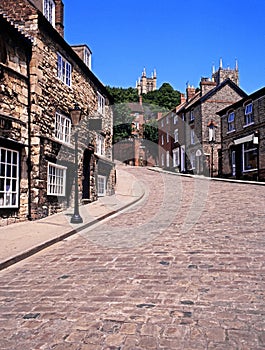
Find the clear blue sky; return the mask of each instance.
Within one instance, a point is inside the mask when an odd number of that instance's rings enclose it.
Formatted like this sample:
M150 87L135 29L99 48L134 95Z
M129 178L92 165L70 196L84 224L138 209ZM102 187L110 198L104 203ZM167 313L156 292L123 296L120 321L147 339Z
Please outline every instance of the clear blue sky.
M187 81L197 88L201 77L210 77L213 63L217 68L222 57L224 68L235 66L236 57L239 65L240 87L248 93L252 93L265 85L265 0L187 0L128 0L103 0L99 1L83 0L63 0L65 7L65 38L69 44L87 44L93 52L92 61L92 70L104 84L117 87L133 87L145 66L148 77L155 67L157 71L158 87L164 82L168 82L177 90L184 92Z

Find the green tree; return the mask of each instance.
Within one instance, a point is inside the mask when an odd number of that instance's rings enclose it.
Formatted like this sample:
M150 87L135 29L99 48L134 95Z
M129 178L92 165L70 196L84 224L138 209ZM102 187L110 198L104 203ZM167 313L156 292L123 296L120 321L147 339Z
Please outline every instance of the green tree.
M119 104L115 104L113 107L113 125L114 123L113 132L114 136L113 137L113 143L115 143L128 138L131 136L132 128L131 124L132 126L133 117L127 104L125 103L121 103Z
M144 126L144 130L143 132L144 138L148 140L157 144L158 142L158 125L157 120L153 119L152 119L145 123Z

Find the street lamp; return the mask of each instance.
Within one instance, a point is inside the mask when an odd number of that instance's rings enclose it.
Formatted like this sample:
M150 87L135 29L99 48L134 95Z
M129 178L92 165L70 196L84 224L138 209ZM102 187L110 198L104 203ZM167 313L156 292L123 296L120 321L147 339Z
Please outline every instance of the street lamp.
M75 133L75 184L75 194L74 209L74 213L71 219L71 223L75 223L76 224L81 223L84 221L83 220L79 213L78 196L78 127L81 120L81 110L77 103L75 103L74 109L70 111L71 121L72 119L72 125L76 128Z
M209 133L209 143L211 147L211 168L210 177L213 177L213 173L214 157L213 150L214 152L214 146L216 141L215 128L217 128L217 127L216 123L212 120L208 123Z

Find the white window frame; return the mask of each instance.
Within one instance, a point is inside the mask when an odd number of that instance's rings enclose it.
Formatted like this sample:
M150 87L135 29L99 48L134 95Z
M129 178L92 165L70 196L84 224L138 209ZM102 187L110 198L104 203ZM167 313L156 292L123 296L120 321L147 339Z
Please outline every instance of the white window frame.
M167 131L166 138L167 143L169 143L169 133Z
M105 139L103 135L99 134L97 134L96 139L96 153L99 155L105 155Z
M252 103L248 103L245 107L245 126L246 126L250 125L254 123L253 110L253 103L251 102Z
M173 120L174 124L177 124L178 122L178 115L175 115Z
M192 145L196 144L195 143L195 133L194 129L191 129L190 136L190 140Z
M243 172L249 172L257 170L257 167L253 168L247 168L249 169L244 168L246 167L245 160L245 155L248 153L255 151L257 152L257 148L254 144L252 148L246 149L245 150L246 146L246 143L243 143L242 146L242 157L243 163L242 161L243 165Z
M166 124L169 124L169 116L166 116Z
M163 147L164 143L164 135L162 133L161 138L161 144Z
M194 114L194 110L191 110L190 113L190 121L194 121L195 118Z
M164 119L162 119L161 122L161 127L164 127Z
M106 176L100 175L98 175L97 178L97 192L99 197L107 195L106 194Z
M55 196L60 197L64 197L66 192L66 172L67 168L63 166L50 162L48 162L47 173L47 195Z
M70 87L71 87L72 81L72 66L58 51L57 53L57 77L66 85Z
M43 13L47 20L51 23L54 28L55 26L55 2L52 0L43 0Z
M173 152L173 167L178 167L180 164L180 149L178 148L176 149L174 149Z
M102 115L104 116L105 114L105 97L103 96L98 92L97 94L98 96L98 107L97 111Z
M1 147L0 148L0 209L11 208L18 208L19 206L19 152L17 151Z
M70 144L71 140L71 119L68 117L58 112L56 112L55 115L55 137L59 140L65 143Z
M176 129L174 131L174 141L176 144L179 140L179 131L180 130Z
M86 48L84 50L84 62L88 67L91 71L91 55L90 51Z
M235 131L235 112L230 112L228 115L227 119L228 127L228 132Z

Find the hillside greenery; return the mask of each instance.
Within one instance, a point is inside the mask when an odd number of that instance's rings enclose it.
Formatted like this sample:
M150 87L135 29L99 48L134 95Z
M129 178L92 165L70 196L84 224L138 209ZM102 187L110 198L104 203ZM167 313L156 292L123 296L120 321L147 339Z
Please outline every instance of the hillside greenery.
M146 124L144 126L144 138L156 143L158 139L158 130L156 118L158 112L166 113L167 111L171 110L180 103L180 92L176 90L168 83L164 83L159 89L142 95L143 108L144 108ZM123 139L125 139L131 136L131 125L133 118L127 103L139 102L139 96L136 88L129 88L113 87L107 86L106 88L112 97L114 102L113 110L114 120L114 135L113 142L115 143Z

